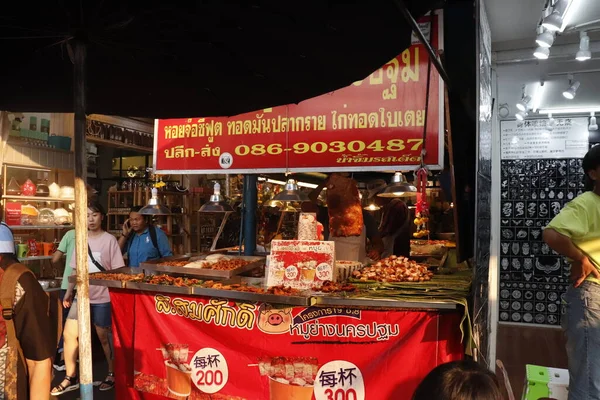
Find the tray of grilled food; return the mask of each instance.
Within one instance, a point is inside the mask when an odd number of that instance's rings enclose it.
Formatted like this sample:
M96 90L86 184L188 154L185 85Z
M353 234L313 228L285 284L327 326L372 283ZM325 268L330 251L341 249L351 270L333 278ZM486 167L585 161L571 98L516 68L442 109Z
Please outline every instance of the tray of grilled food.
M230 299L249 302L257 302L303 306L311 305L311 297L309 293L294 288L281 286L267 287L263 286L262 281L251 278L234 277L230 280L220 281L207 281L202 285L196 286L192 288L192 294L201 296Z
M140 268L144 269L148 273L161 273L181 275L191 277L214 279L228 279L260 267L265 265L265 257L251 256L230 256L219 254L211 254L192 257L173 258L168 260L154 260L146 262L140 264Z
M102 286L116 288L126 288L126 282L133 280L142 280L145 274L139 268L125 267L117 269L94 273L89 274L89 285ZM76 276L75 275L68 277L69 283L76 283Z

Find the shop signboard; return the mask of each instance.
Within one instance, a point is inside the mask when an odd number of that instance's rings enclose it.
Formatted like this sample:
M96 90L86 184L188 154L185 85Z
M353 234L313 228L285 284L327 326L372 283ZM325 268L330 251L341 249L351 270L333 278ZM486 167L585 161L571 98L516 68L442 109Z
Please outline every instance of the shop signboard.
M336 307L282 307L261 303L241 303L221 299L154 293L134 294L111 290L111 300L114 307L114 329L116 358L117 398L144 399L172 398L177 399L319 400L338 399L360 400L369 399L410 399L419 382L437 365L463 358L460 328L461 313L441 313L433 311L378 310Z
M295 104L274 107L231 117L209 118L198 116L189 118L156 120L154 138L154 165L157 173L235 173L394 170L416 169L420 166L422 153L425 149L424 162L433 169L442 169L444 154L443 82L432 66L429 98L427 92L428 55L423 44L415 43L362 81L358 81L348 87ZM442 42L442 17L438 13L421 21L430 27L433 47L440 49ZM426 107L428 111L426 135L423 141ZM343 66L325 66L329 68L343 68Z

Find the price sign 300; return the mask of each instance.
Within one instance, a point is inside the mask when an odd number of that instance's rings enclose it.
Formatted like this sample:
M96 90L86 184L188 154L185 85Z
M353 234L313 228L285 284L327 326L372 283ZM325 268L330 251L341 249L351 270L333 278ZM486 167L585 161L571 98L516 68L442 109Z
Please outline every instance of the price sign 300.
M350 362L342 360L336 360L323 365L319 370L316 377L314 385L314 395L316 400L365 400L365 394L364 381L362 373L358 367Z

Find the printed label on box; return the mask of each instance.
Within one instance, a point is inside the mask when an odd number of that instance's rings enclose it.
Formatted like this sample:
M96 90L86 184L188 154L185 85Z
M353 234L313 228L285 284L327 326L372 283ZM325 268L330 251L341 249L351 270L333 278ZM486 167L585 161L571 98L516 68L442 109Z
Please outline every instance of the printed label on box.
M335 260L335 243L330 241L286 240L274 240L271 245L271 251L267 281L269 287L273 286L284 285L303 290L315 287L321 287L324 281L333 279Z

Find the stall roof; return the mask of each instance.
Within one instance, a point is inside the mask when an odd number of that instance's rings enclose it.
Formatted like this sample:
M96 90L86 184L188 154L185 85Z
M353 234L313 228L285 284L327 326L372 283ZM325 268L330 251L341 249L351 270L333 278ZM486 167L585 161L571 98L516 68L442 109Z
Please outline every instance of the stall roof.
M68 112L73 111L72 41L75 37L87 43L87 113L148 117L225 116L299 101L343 87L363 78L398 54L410 45L411 31L394 1L384 0L357 1L352 3L315 0L298 2L279 1L223 2L214 1L174 2L118 0L50 0L27 5L21 2L4 2L0 19L0 47L4 56L0 68L3 92L0 98L0 109L19 111ZM416 19L442 2L437 0L403 0Z

